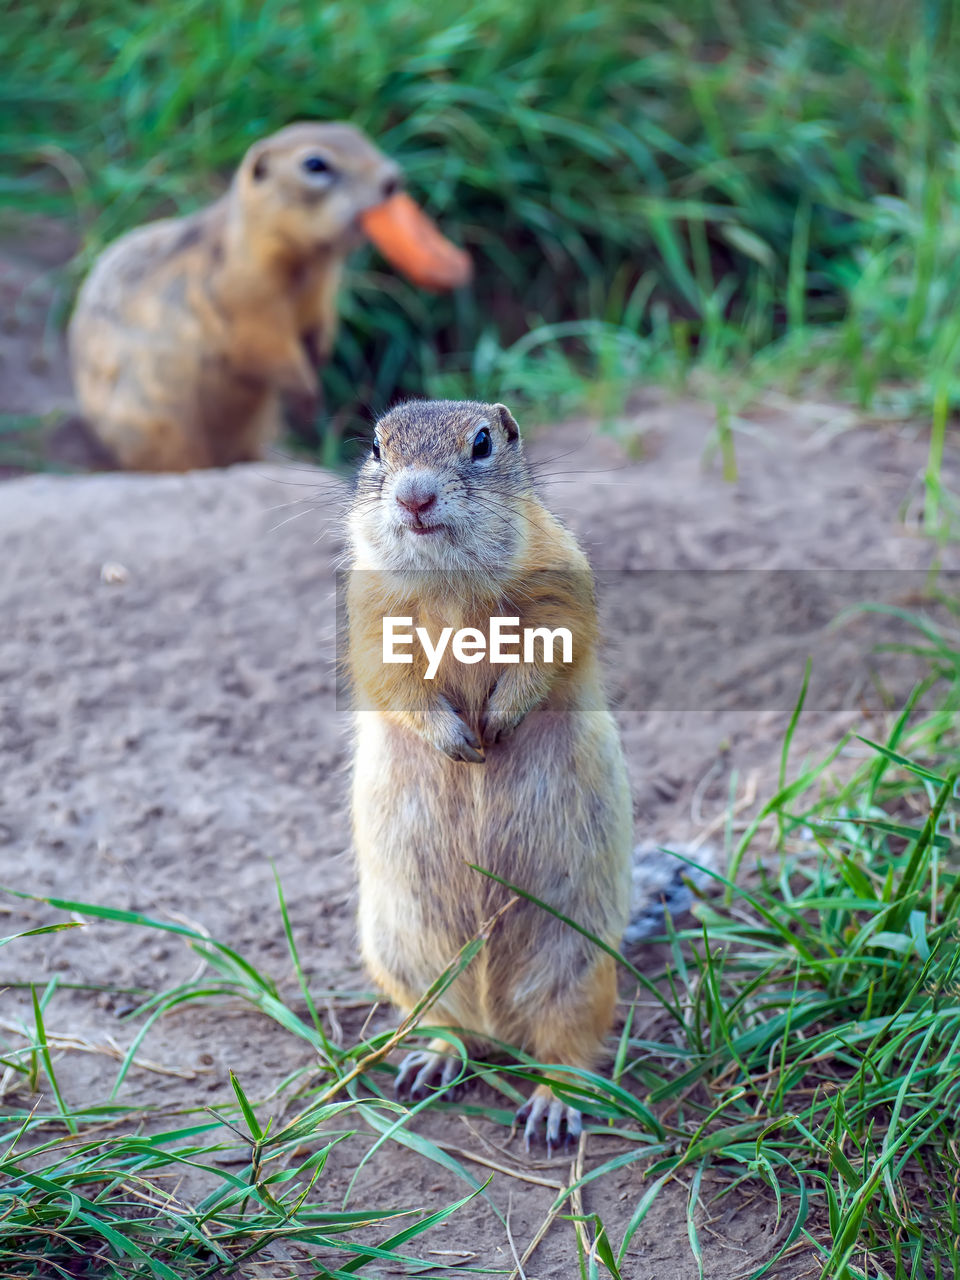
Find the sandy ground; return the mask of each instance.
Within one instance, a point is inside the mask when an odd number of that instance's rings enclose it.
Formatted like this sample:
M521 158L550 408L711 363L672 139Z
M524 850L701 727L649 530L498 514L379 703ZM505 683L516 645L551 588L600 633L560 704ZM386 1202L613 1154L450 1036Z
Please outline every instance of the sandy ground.
M344 804L350 723L336 696L334 568L342 551L343 481L280 463L174 477L36 475L10 480L0 496L0 882L25 892L104 904L198 925L274 976L293 1005L300 1007L273 886L277 868L312 988L350 1037L367 1014L354 934L354 881ZM813 690L797 734L793 760L823 755L847 729L882 734L885 689L892 704L909 686L910 670L871 654L885 624L874 617L825 631L838 606L867 597L910 602L934 553L912 519L927 446L916 429L866 426L830 406L771 406L738 433L739 481L729 485L702 459L712 428L707 406L640 397L618 429L622 441L644 443L640 462L615 437L581 421L538 432L529 445L547 500L579 534L598 570L611 636L607 660L634 793L637 839L676 845L717 835L730 793L767 796L775 783L781 742L808 652L815 653ZM10 1046L30 1011L25 982L60 982L46 1013L50 1036L72 1036L100 1052L61 1051L61 1084L71 1105L103 1101L117 1071L110 1049L133 1039L128 988L163 989L195 972L196 958L175 937L94 922L65 934L20 942L0 950L0 1036ZM157 1069L131 1070L120 1098L138 1106L202 1106L229 1098L227 1072L234 1070L252 1096L264 1099L288 1073L311 1065L309 1048L254 1011L190 1008L161 1020L141 1050ZM500 1209L521 1252L547 1214L552 1191L496 1173L487 1193L419 1244L444 1275L454 1261L511 1272L514 1261ZM729 1277L759 1265L776 1248L775 1208L766 1198L713 1201L708 1188L697 1211L708 1277ZM356 1205L437 1208L466 1191L462 1181L413 1152L393 1147L368 1163L351 1197ZM697 1274L687 1241L684 1186L667 1187L629 1250L624 1275L680 1280ZM616 1243L645 1187L634 1164L585 1189L585 1210L600 1213ZM479 1151L481 1139L502 1146L506 1130L444 1110L419 1118L418 1127L435 1139ZM527 1267L528 1280L576 1275L573 1227L557 1221ZM360 1134L332 1157L324 1192L336 1204L372 1135ZM0 898L0 936L52 918L47 907ZM592 1133L586 1169L623 1146ZM770 1273L788 1278L816 1269L808 1251ZM639 947L633 957L654 977L664 961L659 949ZM562 1179L567 1167L559 1161L539 1172ZM516 1141L507 1162L529 1167ZM372 1025L389 1027L390 1011L380 1009ZM836 767L850 767L858 753L851 747Z

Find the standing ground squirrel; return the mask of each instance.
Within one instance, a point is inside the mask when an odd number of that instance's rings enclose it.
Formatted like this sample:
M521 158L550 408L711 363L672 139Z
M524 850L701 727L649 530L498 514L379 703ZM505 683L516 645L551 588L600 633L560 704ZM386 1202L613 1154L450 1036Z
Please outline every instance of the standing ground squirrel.
M359 923L362 951L373 978L407 1012L484 921L508 900L510 891L468 866L476 863L551 905L611 945L618 946L628 915L632 814L624 758L600 678L593 579L578 543L536 496L515 420L503 405L415 401L395 408L377 423L371 455L361 467L350 523L352 556L347 585L348 665L357 707L353 791L353 825L360 884ZM437 1001L435 1022L462 1030L468 1042L501 1041L517 1045L541 1063L591 1068L613 1020L616 995L615 962L588 939L524 898L502 915L485 947ZM426 679L427 657L412 645L412 662L384 666L383 619L387 615L423 627L434 649L442 627L488 629L490 617L517 619L520 629L567 627L573 635L573 649L551 664L542 646L537 661L505 665L459 660L448 644L432 679ZM519 1111L528 1147L544 1118L549 1148L580 1133L581 1115L542 1084ZM417 1096L434 1084L449 1086L461 1069L442 1038L404 1061L397 1083Z
M178 471L257 459L281 427L281 399L288 398L303 414L315 412L319 391L316 365L329 355L335 337L337 293L346 256L368 234L392 262L425 288L450 288L467 282L470 259L443 238L400 188L400 169L351 125L299 123L259 141L248 150L225 196L193 215L154 222L127 233L103 252L81 289L69 329L71 364L80 408L96 435L124 469Z

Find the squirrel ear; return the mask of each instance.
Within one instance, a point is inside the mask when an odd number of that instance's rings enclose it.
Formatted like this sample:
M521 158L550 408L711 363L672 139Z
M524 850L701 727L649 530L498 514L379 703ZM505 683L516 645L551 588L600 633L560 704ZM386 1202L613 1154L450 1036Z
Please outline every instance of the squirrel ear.
M266 152L261 152L254 160L251 171L253 180L256 182L262 181L267 175L269 166Z
M497 403L494 407L499 415L501 424L509 440L514 441L518 441L520 434L518 424L508 409L502 404Z

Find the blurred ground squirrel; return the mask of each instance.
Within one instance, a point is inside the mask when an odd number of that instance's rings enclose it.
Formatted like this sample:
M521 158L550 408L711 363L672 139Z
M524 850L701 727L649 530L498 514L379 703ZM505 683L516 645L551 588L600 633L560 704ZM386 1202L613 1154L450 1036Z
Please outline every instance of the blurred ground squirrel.
M371 455L362 466L350 521L352 563L347 585L348 661L357 707L353 794L353 822L360 883L359 926L363 955L377 983L407 1012L476 930L509 898L509 891L468 867L474 862L531 893L617 947L628 915L632 817L625 765L615 724L600 682L593 579L577 541L536 497L516 422L504 405L416 401L393 409L377 425ZM519 1046L542 1063L594 1067L615 1014L615 962L591 941L524 899L498 920L488 944L439 1000L430 1021L462 1030L468 1042L503 1041ZM383 616L409 618L437 641L441 627L486 629L491 616L519 619L519 629L568 627L575 638L569 661L508 665L458 661L448 646L432 680L424 679L427 657L411 649L412 664L383 665ZM544 1119L549 1148L580 1132L581 1115L541 1085L520 1111L528 1146ZM444 1040L404 1061L397 1084L415 1096L453 1082L461 1067Z
M257 458L281 427L281 402L286 397L305 414L315 411L319 389L316 365L329 355L336 331L336 302L344 260L366 232L388 259L425 288L451 288L470 278L470 258L447 241L401 189L400 169L351 125L299 123L259 141L248 150L225 196L193 215L154 222L126 234L102 253L81 289L69 329L72 372L81 410L95 434L123 468L160 471L224 465Z

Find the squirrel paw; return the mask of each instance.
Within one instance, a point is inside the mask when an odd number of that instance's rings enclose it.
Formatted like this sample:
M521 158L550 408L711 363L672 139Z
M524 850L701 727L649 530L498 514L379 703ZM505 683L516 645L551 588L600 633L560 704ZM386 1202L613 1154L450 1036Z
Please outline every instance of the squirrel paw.
M287 410L296 425L303 427L309 427L314 425L323 407L322 395L319 390L298 389L287 392L284 398Z
M527 1153L531 1153L531 1146L537 1136L541 1119L546 1118L546 1129L545 1134L548 1158L552 1157L554 1149L561 1146L561 1129L565 1124L565 1141L569 1144L576 1143L582 1130L582 1115L580 1111L556 1098L547 1086L539 1086L530 1098L516 1111L516 1121L524 1125L524 1139Z
M434 740L439 749L453 760L472 763L484 763L483 745L479 737L456 710L442 699L440 721Z
M515 731L524 718L523 714L516 715L506 719L496 719L488 714L484 717L481 727L481 736L485 745L494 745L505 740Z
M485 763L485 757L481 740L469 727L464 724L462 734L458 735L451 744L444 748L446 754L456 761L472 763Z
M506 695L507 687L502 677L494 687L481 717L480 732L484 745L493 745L507 738L519 725L524 718L527 710L510 704Z
M509 737L535 708L541 704L549 688L544 681L526 676L519 679L514 672L502 674L494 684L481 717L480 735L486 745L493 745Z
M411 1102L420 1101L432 1092L444 1100L453 1101L464 1086L457 1082L463 1070L463 1061L458 1057L449 1056L430 1050L411 1052L404 1058L395 1080L394 1095L398 1100L407 1092Z

